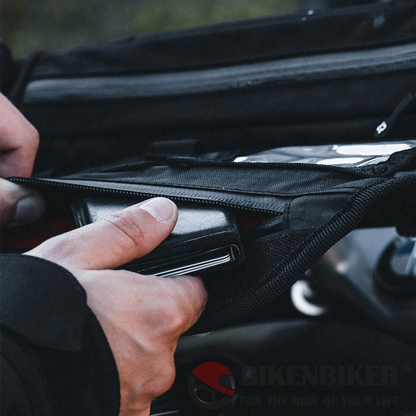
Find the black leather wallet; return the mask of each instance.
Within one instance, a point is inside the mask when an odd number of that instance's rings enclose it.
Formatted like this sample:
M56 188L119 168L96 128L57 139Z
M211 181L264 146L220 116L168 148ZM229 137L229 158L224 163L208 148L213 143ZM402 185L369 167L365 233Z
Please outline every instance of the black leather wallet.
M178 221L171 235L149 254L124 265L120 268L142 273L156 275L162 277L171 277L179 275L214 271L239 265L243 259L243 249L238 229L233 214L228 210L216 207L204 207L188 206L178 204ZM76 226L80 227L90 223L95 222L112 213L123 209L140 201L124 200L113 200L106 198L86 198L73 202L72 209Z

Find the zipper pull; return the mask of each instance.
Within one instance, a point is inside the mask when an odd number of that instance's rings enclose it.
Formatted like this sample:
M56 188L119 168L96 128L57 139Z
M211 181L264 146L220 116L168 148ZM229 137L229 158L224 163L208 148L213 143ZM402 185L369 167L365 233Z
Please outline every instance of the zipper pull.
M404 98L396 107L388 118L378 125L374 134L375 139L383 139L391 135L392 130L397 126L399 121L406 115L412 112L416 120L416 93L408 93Z

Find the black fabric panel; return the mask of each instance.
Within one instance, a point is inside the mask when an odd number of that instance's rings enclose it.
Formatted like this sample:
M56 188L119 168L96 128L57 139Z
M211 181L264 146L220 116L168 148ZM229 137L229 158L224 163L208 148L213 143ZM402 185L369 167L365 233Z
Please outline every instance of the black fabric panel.
M239 164L199 167L184 164L184 167L155 166L144 171L137 170L128 172L92 173L77 174L64 179L79 179L104 181L111 182L163 185L222 192L241 194L241 198L252 195L267 196L275 197L279 196L308 195L312 193L321 193L333 190L340 192L351 192L358 188L375 182L378 179L370 178L363 179L367 174L360 175L362 171L352 169L343 171L329 168L316 169L300 164L294 164L293 168L282 166L278 166L246 165Z
M77 48L69 52L44 52L32 75L33 79L49 77L97 75L111 74L159 72L230 65L305 54L313 54L351 49L389 45L411 40L416 38L416 4L411 2L364 6L326 11L317 11L313 14L301 13L293 15L267 17L222 23L183 30L129 37L115 42Z
M251 129L317 122L325 122L332 124L337 121L356 120L379 117L380 123L412 88L416 88L416 75L414 69L389 73L377 76L309 83L292 83L285 85L225 91L214 94L202 94L180 97L164 97L157 99L122 99L115 97L111 100L87 100L76 102L43 102L21 105L22 113L36 126L43 140L53 140L64 135L71 141L77 141L80 135L99 138L103 136L134 137L138 141L142 141L143 133L154 140L168 133L176 139L185 138L190 130L196 133L210 129L221 129L240 128Z
M347 203L351 195L341 194L329 194L327 195L312 195L295 198L290 205L288 215L288 226L292 229L303 229L309 227L318 227L322 224L330 220L335 212L336 212Z
M295 281L301 277L330 247L359 225L362 220L371 207L385 197L398 189L406 190L411 193L415 192L416 182L416 176L414 175L400 176L398 178L365 188L355 194L341 210L325 223L308 230L287 230L249 243L246 248L246 259L235 273L205 280L210 299L204 313L195 326L191 328L190 333L196 333L219 328L241 321L270 304L289 289Z

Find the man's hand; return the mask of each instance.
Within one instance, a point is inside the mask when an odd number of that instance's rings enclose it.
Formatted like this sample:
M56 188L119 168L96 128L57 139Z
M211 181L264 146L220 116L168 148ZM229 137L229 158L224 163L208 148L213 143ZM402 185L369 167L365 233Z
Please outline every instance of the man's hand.
M142 416L149 414L151 401L169 389L175 377L174 353L179 336L197 321L205 305L207 295L201 279L189 276L167 279L142 275L122 270L109 270L148 253L152 250L170 234L177 220L177 208L172 202L164 198L156 198L131 207L112 215L101 221L51 239L25 254L44 258L59 264L71 271L87 292L88 304L99 320L108 339L116 361L121 385L121 415Z
M35 158L39 143L39 136L36 130L10 102L4 95L0 94L0 225L16 225L34 221L40 218L44 210L44 204L42 198L34 191L24 187L7 181L1 178L16 176L28 177L31 175Z

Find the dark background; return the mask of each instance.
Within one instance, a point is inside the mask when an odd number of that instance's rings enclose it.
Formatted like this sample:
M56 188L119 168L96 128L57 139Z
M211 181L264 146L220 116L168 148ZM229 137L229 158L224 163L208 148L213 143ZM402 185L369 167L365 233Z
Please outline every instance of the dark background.
M294 12L296 8L296 0L103 0L2 0L1 11L1 35L12 50L15 58L33 50L44 49L66 49L85 44L105 41L131 34L166 30L235 19Z

